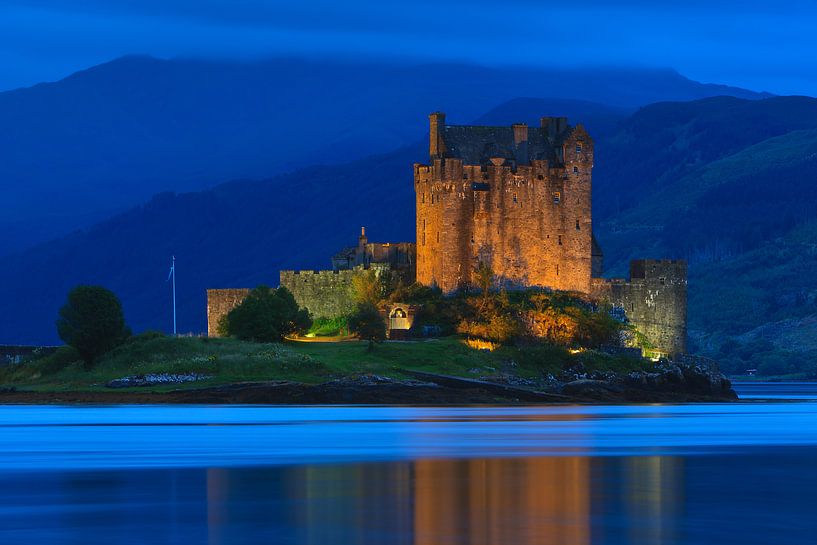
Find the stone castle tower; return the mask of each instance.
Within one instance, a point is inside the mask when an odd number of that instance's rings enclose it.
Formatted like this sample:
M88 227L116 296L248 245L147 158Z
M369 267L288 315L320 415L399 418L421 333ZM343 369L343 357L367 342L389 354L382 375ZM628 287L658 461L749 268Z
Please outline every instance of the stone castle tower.
M537 286L586 294L608 303L644 335L652 355L678 355L686 352L687 330L687 265L681 260L633 260L629 279L602 279L603 254L592 233L592 174L594 155L593 140L581 125L570 127L564 117L542 117L539 128L517 123L509 127L446 125L444 113L430 114L429 165L414 164L416 211L416 279L422 284L440 287L446 294L476 283L476 272L481 264L489 265L499 284L508 288Z
M427 285L438 285L446 294L473 283L479 264L489 264L500 284L507 286L545 286L561 290L590 293L595 258L599 269L601 256L594 244L592 232L591 197L593 158L593 141L581 125L570 127L565 117L545 117L538 128L519 123L509 127L458 126L446 125L444 113L432 113L430 117L430 165L414 164L417 219L417 281Z

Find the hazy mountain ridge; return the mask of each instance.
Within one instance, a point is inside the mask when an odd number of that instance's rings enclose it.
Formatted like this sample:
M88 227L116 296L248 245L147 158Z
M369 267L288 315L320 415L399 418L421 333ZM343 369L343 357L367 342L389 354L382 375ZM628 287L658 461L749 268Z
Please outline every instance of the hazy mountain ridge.
M162 191L192 191L235 178L264 178L308 165L342 163L416 142L427 128L428 112L446 110L452 123L467 123L496 105L519 96L562 96L632 109L657 100L687 100L724 92L755 99L763 95L730 87L704 85L687 79L670 70L622 69L500 69L458 64L409 65L277 59L253 62L210 61L186 59L162 60L149 57L130 56L84 70L59 81L0 93L0 174L7 202L15 203L5 211L4 221L17 235L0 238L0 255L27 247L30 242L44 240L135 205Z

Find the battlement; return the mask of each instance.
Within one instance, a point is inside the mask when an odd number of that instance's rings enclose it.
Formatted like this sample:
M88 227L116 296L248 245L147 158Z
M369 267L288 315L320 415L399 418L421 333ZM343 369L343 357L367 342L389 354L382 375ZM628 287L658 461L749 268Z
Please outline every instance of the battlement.
M530 127L524 123L518 123L508 126L446 125L444 112L430 113L429 146L430 163L445 159L458 159L465 165L487 165L492 163L498 165L504 162L514 165L526 165L535 160L545 160L553 164L560 164L565 162L565 145L578 141L583 143L588 152L592 153L592 140L581 125L574 127L569 126L566 117L542 117L540 127Z
M616 309L623 313L627 320L633 324L651 346L650 355L673 356L686 353L687 339L687 263L682 260L672 260L668 259L654 260L632 260L630 270L632 275L627 279L617 278L611 279L593 278L591 294L597 299L607 301Z

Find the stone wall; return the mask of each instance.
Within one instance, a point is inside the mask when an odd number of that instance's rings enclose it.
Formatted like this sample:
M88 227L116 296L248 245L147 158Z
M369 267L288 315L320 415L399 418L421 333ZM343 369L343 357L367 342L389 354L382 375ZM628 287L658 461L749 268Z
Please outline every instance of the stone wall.
M593 160L593 144L588 134L579 126L567 135L562 145L563 163L557 165L545 160L533 160L525 166L499 158L486 165L464 165L461 159L434 158L429 165L416 164L414 168L417 220L417 281L427 285L437 285L447 294L475 281L475 273L480 262L489 264L500 283L509 286L545 286L561 290L590 292L592 262L591 184Z
M608 301L615 308L622 310L627 318L654 348L654 352L660 355L674 356L686 353L687 347L687 262L680 260L636 260L631 262L630 279L594 279L593 293L597 298Z
M251 289L241 288L239 289L207 289L207 311L208 337L217 337L221 336L218 332L218 326L220 319L237 306L246 298Z
M358 269L333 271L329 270L314 271L310 270L296 271L280 271L280 285L284 286L292 292L299 306L307 308L313 318L330 318L349 314L354 308L354 300L352 292L352 277L360 271Z

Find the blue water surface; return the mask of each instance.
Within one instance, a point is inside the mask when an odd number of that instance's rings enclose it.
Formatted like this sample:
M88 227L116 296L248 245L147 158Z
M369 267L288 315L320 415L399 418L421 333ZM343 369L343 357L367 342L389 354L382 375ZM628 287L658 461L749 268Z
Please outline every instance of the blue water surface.
M651 543L686 544L817 543L817 384L737 384L745 403L658 405L480 407L61 406L0 406L0 543L117 543L446 544Z

